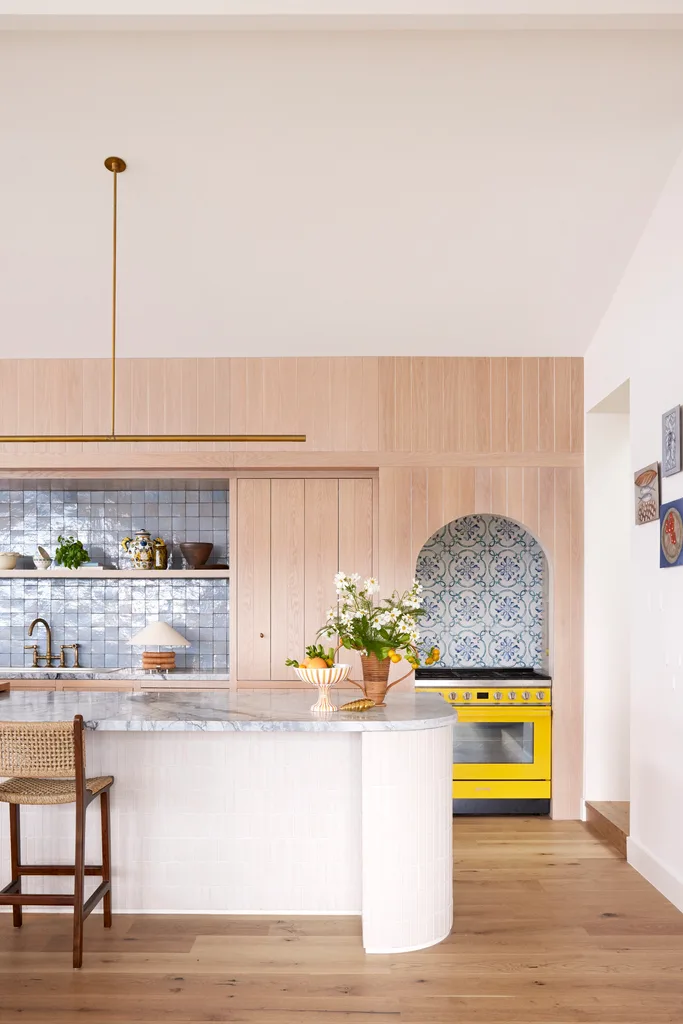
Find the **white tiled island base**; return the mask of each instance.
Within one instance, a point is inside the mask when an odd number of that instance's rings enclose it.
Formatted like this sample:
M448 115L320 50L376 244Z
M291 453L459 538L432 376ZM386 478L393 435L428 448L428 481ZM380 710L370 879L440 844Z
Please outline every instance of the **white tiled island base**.
M0 696L0 720L65 720L82 713L87 726L87 774L113 773L112 808L113 912L252 914L361 914L365 952L392 953L427 947L447 937L452 925L452 820L451 783L453 710L436 694L396 694L386 706L361 715L339 713L321 720L310 713L310 691L257 691L182 693L17 692ZM23 858L31 862L73 863L73 807L22 807ZM91 808L86 859L91 863L99 860L97 821ZM7 816L1 815L2 885L9 876ZM43 879L31 878L29 891L39 891ZM47 879L45 885L55 891L57 880L67 886L67 879Z

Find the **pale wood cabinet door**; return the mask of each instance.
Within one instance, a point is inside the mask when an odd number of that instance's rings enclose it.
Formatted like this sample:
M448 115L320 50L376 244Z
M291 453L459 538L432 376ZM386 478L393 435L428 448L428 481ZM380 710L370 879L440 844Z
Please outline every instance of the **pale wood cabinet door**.
M324 478L282 479L238 479L237 484L237 574L233 606L237 621L237 681L298 681L293 671L284 665L287 658L303 658L305 645L315 642L316 633L325 620L327 610L335 604L334 574L338 571L372 576L374 559L373 530L373 479ZM355 652L344 652L343 660L351 663L357 679L361 666ZM331 647L333 641L321 641Z
M305 523L305 481L301 479L272 479L271 484L271 571L270 590L272 631L269 679L297 679L295 673L284 665L286 658L302 658L305 645L305 574L304 551Z
M237 484L237 527L236 531L237 551L236 600L232 601L237 620L237 678L241 680L266 680L270 679L271 644L271 481L267 479L238 479Z
M304 565L305 577L304 610L305 644L320 642L327 646L335 644L332 639L315 640L317 631L325 622L327 610L336 604L336 592L334 584L334 577L339 568L339 481L335 479L305 479L305 524Z

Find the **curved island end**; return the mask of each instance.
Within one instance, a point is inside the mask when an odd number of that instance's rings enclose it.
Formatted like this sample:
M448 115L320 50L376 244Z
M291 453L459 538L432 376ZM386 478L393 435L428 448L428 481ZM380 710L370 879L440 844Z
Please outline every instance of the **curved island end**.
M323 719L311 713L312 691L242 690L162 693L16 691L0 695L0 721L63 721L81 713L87 726L87 775L113 774L112 805L113 907L120 913L196 913L297 915L361 915L363 945L367 953L398 953L427 947L445 939L452 927L452 728L457 714L439 695L430 693L390 694L387 706L361 714L337 713ZM73 815L61 807L23 807L23 835L33 836L38 860L67 863L73 855ZM98 861L97 828L89 826L87 859ZM1 848L6 855L8 822L0 818ZM356 695L337 692L334 701L340 704Z

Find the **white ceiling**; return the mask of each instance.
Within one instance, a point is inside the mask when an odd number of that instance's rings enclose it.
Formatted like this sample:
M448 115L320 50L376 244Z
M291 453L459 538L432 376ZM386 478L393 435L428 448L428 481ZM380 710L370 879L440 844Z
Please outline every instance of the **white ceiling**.
M101 164L113 152L130 162L120 184L120 350L123 355L468 354L581 354L586 350L683 143L683 33L603 32L252 34L0 34L0 95L13 97L0 114L0 355L107 355L111 179Z

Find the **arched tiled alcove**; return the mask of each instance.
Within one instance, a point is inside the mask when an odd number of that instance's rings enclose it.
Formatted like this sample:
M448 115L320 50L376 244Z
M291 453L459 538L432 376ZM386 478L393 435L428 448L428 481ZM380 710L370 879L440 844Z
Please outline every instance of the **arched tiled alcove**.
M548 564L541 545L522 525L506 517L488 514L472 514L451 521L434 533L424 545L417 558L416 576L424 588L424 605L426 613L420 624L426 641L439 647L442 653L440 664L450 667L527 667L545 670L548 664Z

